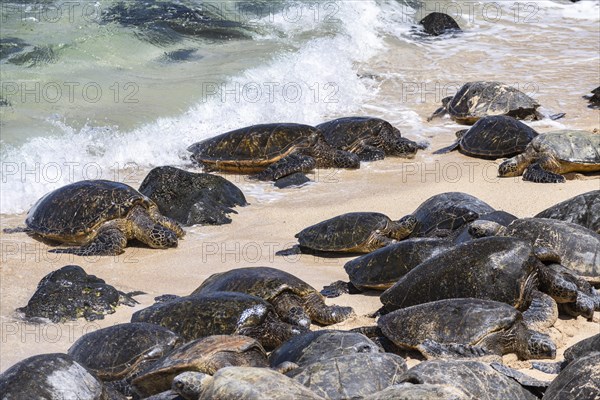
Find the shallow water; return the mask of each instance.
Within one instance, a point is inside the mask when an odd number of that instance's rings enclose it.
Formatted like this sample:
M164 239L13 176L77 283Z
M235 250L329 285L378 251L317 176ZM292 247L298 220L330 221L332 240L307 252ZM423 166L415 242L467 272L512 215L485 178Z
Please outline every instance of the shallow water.
M512 84L539 100L547 113L567 112L566 118L556 122L545 120L531 124L541 131L565 127L592 129L599 126L598 111L588 109L581 96L598 86L599 1L487 2L403 1L263 2L205 2L189 1L178 3L225 27L218 32L194 34L174 32L155 22L120 23L110 12L115 6L136 4L107 0L96 2L2 3L2 39L12 41L15 52L1 58L3 105L0 109L2 136L2 176L1 213L25 212L34 201L48 191L79 179L109 178L137 184L131 174L142 177L151 167L165 164L189 166L187 146L206 137L249 124L282 121L315 124L338 116L363 114L387 118L411 138L450 141L457 126L446 119L427 123L426 118L445 96L468 80L497 80ZM439 38L424 38L414 23L433 10L447 12L458 20L465 33Z

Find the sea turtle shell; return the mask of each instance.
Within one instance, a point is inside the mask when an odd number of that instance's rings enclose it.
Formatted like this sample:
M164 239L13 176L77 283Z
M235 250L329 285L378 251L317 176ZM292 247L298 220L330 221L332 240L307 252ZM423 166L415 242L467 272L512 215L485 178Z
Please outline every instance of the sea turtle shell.
M391 222L390 218L383 214L374 212L354 212L340 215L308 227L295 235L298 240L301 247L327 252L330 251L364 252L361 248L368 240L375 231L384 229Z
M406 273L427 259L445 251L453 246L452 242L439 238L410 238L379 249L373 252L356 258L346 263L344 268L349 277L351 283L360 290L385 290L392 286Z
M537 132L525 124L509 116L497 115L492 116L486 116L480 119L469 129L465 132L459 140L460 151L469 156L487 159L495 159L507 157L512 157L525 151L527 146L538 134Z
M133 376L142 368L164 356L174 348L181 344L180 337L168 329L158 325L140 322L120 324L100 329L86 334L81 337L69 348L68 353L73 359L93 372L103 381L113 381L127 378Z
M575 360L566 367L553 381L546 390L543 399L548 400L594 399L600 398L600 368L597 367L600 365L600 352L593 352Z
M175 376L184 371L199 371L213 376L221 368L229 366L268 367L267 355L263 347L254 339L241 335L215 335L189 342L171 352L142 372L131 382L140 396L145 397L165 391L170 389Z
M187 150L193 153L192 158L202 164L208 165L220 170L245 173L251 173L260 172L270 165L284 157L302 148L307 148L315 144L322 134L319 130L312 126L290 123L268 124L255 125L227 132L191 145Z
M385 291L380 297L386 311L390 311L415 305L444 299L459 298L474 298L504 302L522 311L528 307L531 301L532 291L537 285L537 270L539 262L535 255L531 244L524 240L506 237L490 237L471 241L458 245L447 251L427 260L407 273L393 286Z
M27 227L36 233L49 239L71 244L82 244L89 240L91 235L105 222L112 220L126 217L133 207L140 206L149 209L157 206L151 200L131 187L123 183L104 180L85 180L64 186L47 194L36 202L27 214L26 223Z
M460 192L446 192L431 197L421 204L413 213L418 222L410 237L417 237L440 236L447 236L457 229L467 223L475 220L482 215L495 211L491 206L479 199L471 195Z
M333 400L359 398L382 390L393 384L399 383L398 379L407 369L405 360L401 357L391 353L356 353L326 359L302 366L285 374L301 383L320 396Z
M344 355L360 353L380 353L382 350L371 340L361 333L337 330L320 330L307 333L293 337L284 343L270 354L269 359L270 365L275 368L285 362L292 362L302 366L332 358Z
M107 387L83 366L73 360L69 355L56 353L38 355L28 358L12 366L0 375L0 392L3 400L40 399L56 400L73 399L118 400L126 398Z
M517 89L500 82L487 81L466 82L448 102L446 106L447 111L452 119L459 123L467 124L471 125L481 118L490 115L506 115L521 119L531 118L536 119L536 110L540 105L533 99Z
M579 224L600 234L600 190L594 190L574 197L559 203L544 210L533 217L538 218L547 218L559 220Z

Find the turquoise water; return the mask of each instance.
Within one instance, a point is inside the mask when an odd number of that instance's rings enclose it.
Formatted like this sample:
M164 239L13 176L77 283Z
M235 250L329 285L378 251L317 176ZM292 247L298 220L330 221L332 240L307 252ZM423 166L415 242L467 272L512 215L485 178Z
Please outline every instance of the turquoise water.
M442 96L467 80L492 79L518 85L552 109L572 108L582 95L599 85L598 1L493 2L403 1L273 1L217 2L183 1L124 2L104 0L95 2L54 1L2 3L0 78L2 82L0 114L2 170L1 213L22 212L47 191L79 179L122 178L133 165L140 174L157 165L189 165L187 146L202 139L245 125L269 122L294 122L315 124L344 115L367 114L388 118L412 138L428 137L440 129L426 126L425 119ZM415 23L431 11L444 11L456 17L466 33L441 39L423 39ZM594 124L594 114L582 114L574 123Z

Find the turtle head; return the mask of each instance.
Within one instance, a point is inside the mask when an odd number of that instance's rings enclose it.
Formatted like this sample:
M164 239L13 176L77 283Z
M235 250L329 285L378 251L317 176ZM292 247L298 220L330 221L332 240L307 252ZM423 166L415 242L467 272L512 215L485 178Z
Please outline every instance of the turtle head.
M552 340L549 336L536 331L528 330L528 337L526 343L526 347L525 351L524 358L529 359L554 359L556 356L556 346Z
M506 229L505 227L497 223L492 221L482 220L473 221L469 227L469 234L475 238L478 238L502 235Z
M498 176L503 177L508 177L521 176L525 168L524 164L520 164L515 156L506 160L501 163L498 168Z
M204 373L193 371L187 371L178 375L173 379L172 386L172 390L178 393L182 397L187 400L195 400L199 398L202 393L213 382L213 377Z
M455 134L457 138L458 139L460 140L466 133L469 130L467 129L464 129L457 131Z
M390 232L390 236L394 239L401 240L409 236L413 231L416 227L418 223L417 219L412 215L407 215L398 220L393 222L392 228Z
M413 141L406 138L400 137L396 137L392 142L387 149L389 154L399 157L408 158L414 158L418 150L423 149L424 144L419 144Z

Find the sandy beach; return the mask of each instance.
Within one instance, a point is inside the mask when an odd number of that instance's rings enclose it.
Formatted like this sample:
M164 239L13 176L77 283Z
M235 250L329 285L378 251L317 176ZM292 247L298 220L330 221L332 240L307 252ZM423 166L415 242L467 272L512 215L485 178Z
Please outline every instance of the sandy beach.
M123 255L112 257L83 257L48 253L48 246L24 234L0 234L2 252L0 310L2 335L0 369L4 370L26 357L42 353L65 352L78 337L92 330L129 321L132 313L152 304L154 297L163 294L187 295L211 274L239 267L258 266L272 266L294 274L318 289L334 281L347 279L343 266L350 258L324 258L308 255L280 257L275 255L276 251L289 247L295 243L294 235L304 227L342 213L354 211L378 211L397 219L409 213L430 196L447 191L462 191L478 197L497 209L512 213L519 217L532 216L551 205L581 193L600 188L600 180L596 177L573 177L564 184L538 184L525 182L518 178L495 178L495 162L479 160L454 153L432 159L431 151L445 144L446 140L434 140L429 149L419 153L415 160L388 159L363 165L359 171L320 170L309 177L317 181L304 187L281 191L265 183L250 183L240 176L225 176L246 191L249 205L238 209L231 224L220 226L196 226L187 229L187 234L176 249L154 250L141 247L128 247ZM136 297L140 304L135 307L122 306L103 320L87 322L83 319L64 324L31 324L20 321L14 310L25 305L42 276L67 264L76 264L125 292L140 290L148 294ZM593 321L561 317L550 333L557 344L559 359L565 348L582 339L600 332L600 313L596 313ZM354 307L357 317L328 328L350 329L355 327L375 324L375 319L367 317L381 306L377 291L364 294L348 295L326 301L330 304L340 304ZM2 217L2 228L23 225L24 215ZM506 355L505 362L528 373L529 362L518 362L515 355ZM409 354L409 364L417 363L419 358Z

